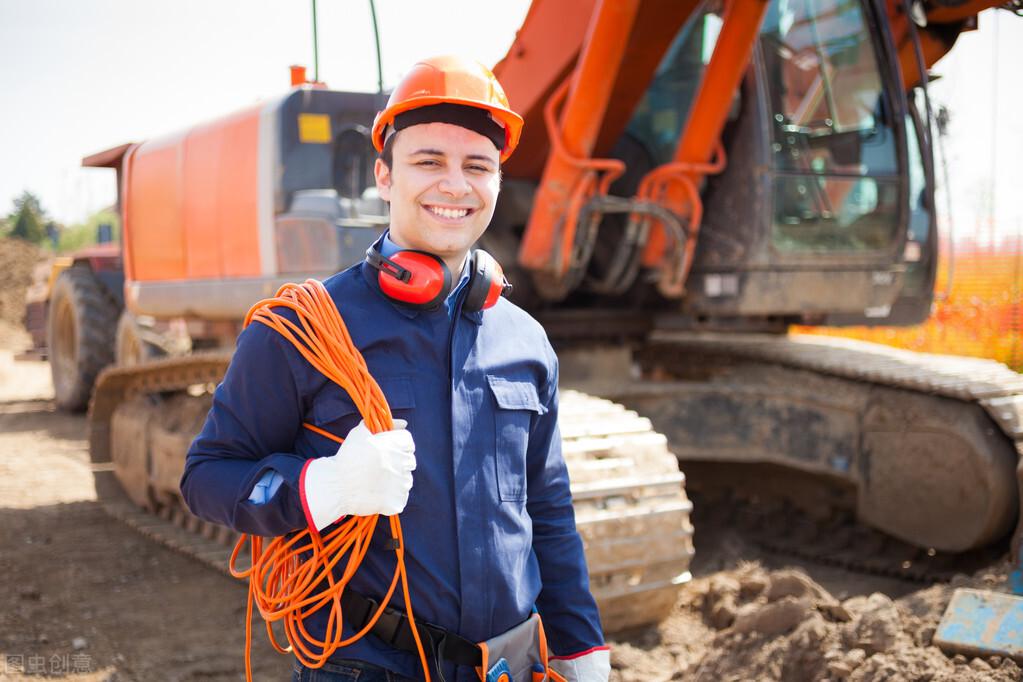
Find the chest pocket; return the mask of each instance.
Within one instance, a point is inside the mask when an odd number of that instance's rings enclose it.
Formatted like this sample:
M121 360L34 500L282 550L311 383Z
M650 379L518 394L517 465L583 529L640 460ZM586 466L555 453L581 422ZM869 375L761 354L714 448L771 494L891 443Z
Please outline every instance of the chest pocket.
M343 438L358 424L362 417L350 395L337 385L330 384L329 388L316 397L313 407L315 425L328 432ZM406 419L411 430L413 424L412 414L415 403L410 379L405 376L380 377L377 381L391 410L393 419Z
M548 412L540 401L536 387L531 381L488 376L487 380L495 404L496 436L494 459L500 501L521 502L526 499L526 464L531 423L533 418Z

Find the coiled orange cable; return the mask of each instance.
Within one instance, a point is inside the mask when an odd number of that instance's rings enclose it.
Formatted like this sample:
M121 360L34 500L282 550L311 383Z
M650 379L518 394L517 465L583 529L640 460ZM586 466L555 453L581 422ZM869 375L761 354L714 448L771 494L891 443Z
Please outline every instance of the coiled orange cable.
M242 535L231 554L230 571L236 577L249 579L245 653L247 679L251 682L252 607L254 603L264 619L272 646L281 653L291 652L308 668L319 668L339 649L357 640L372 628L389 603L400 579L408 618L414 623L404 561L404 545L398 516L388 517L396 547L396 571L380 607L360 631L342 640L343 615L340 596L368 550L378 516L349 517L323 537L313 527L269 540L264 548L264 537ZM338 310L321 282L308 279L303 285L285 284L272 299L263 300L250 308L244 326L255 320L267 325L287 338L316 369L349 392L371 433L393 429L392 415L380 388L369 373L363 357L352 342ZM311 637L304 625L305 617L330 604L330 614L324 640ZM244 571L236 570L235 563L247 541L250 545L252 567ZM417 628L412 628L427 682L430 678L426 655ZM282 620L289 647L280 646L272 629L272 623ZM298 325L272 310L276 307L289 308L297 313ZM340 443L344 440L310 424L303 425ZM333 571L345 553L350 554L339 578Z

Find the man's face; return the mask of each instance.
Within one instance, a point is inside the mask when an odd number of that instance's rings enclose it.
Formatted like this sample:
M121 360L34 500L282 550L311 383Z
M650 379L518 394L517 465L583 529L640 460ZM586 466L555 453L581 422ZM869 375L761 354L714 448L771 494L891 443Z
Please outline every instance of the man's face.
M408 127L397 133L393 143L393 159L390 169L378 159L375 168L377 186L381 198L390 203L390 238L398 247L425 251L440 257L457 278L469 248L487 228L492 217L500 185L499 151L488 138L462 127L445 123L427 123Z

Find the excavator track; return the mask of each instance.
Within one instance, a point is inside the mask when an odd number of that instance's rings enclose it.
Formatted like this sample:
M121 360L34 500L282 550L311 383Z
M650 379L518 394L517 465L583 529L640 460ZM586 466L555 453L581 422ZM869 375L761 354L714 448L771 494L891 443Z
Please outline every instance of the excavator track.
M689 565L694 552L690 519L692 506L685 493L685 478L663 435L652 430L650 421L614 402L569 389L561 393L559 418L566 461L569 469L578 528L584 542L592 591L601 612L605 630L618 632L664 620L674 606L681 586L690 578Z
M666 434L688 477L689 490L697 498L755 510L754 516L802 514L807 523L842 527L847 535L864 526L923 551L924 556L967 555L1003 541L1021 516L1016 468L1023 450L1023 376L990 360L923 354L847 339L801 335L780 336L697 333L658 333L635 355L645 377L608 396L650 417L656 430ZM805 555L845 554L845 565L856 568L856 549L831 552L788 537L774 544ZM926 566L930 560L884 560L874 564L901 566ZM917 572L923 576L941 573L924 567ZM861 558L870 553L869 545L858 550Z
M230 353L200 353L185 357L160 359L140 366L107 368L98 379L89 405L88 436L98 501L107 512L148 537L217 569L228 572L232 546L239 536L226 528L203 521L190 514L181 501L178 487L189 442L197 434L211 402L212 391L222 378L230 361ZM238 567L245 567L249 556L244 553Z
M565 456L569 467L578 526L588 559L591 585L607 631L618 632L661 621L671 611L684 581L688 580L693 549L692 506L685 494L685 479L663 435L653 432L649 421L615 403L567 389L561 397L560 420ZM199 355L163 360L141 366L109 369L99 378L89 411L90 449L95 470L97 494L106 511L143 534L220 571L229 572L230 558L239 534L194 517L182 503L178 487L188 446L200 429L211 403L212 391L223 376L230 358L226 355ZM248 550L241 552L235 568L245 569L249 562Z
M752 335L738 338L734 335L716 337L707 335L684 339L669 333L653 336L652 342L666 341L682 349L707 350L787 366L850 379L933 395L938 395L980 405L1023 453L1023 376L995 360L958 356L928 354L844 338L807 335L772 336Z

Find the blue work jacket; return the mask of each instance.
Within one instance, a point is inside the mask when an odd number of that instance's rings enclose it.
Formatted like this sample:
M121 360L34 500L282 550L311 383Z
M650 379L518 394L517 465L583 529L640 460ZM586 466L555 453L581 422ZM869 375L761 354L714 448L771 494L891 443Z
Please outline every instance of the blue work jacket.
M407 506L400 516L414 617L448 629L476 643L498 635L526 619L535 604L544 622L551 652L570 656L603 645L598 611L590 592L582 543L576 527L558 423L557 359L540 324L505 298L481 313L461 310L462 290L450 318L444 305L433 311L408 309L391 302L380 289L376 270L362 262L324 282L369 370L381 388L395 417L406 420L416 445L417 466ZM181 485L184 500L195 515L251 535L276 536L307 527L300 494L300 475L306 459L335 454L337 443L303 426L306 422L343 438L362 418L349 394L310 365L288 340L262 323L253 322L239 335L237 349L203 429L190 448ZM390 525L380 520L370 550L349 586L367 596L383 597L394 574L395 552L386 548ZM416 678L423 676L418 658L368 635L340 650L336 657L360 659ZM248 500L255 484L274 471L285 481L262 505ZM305 621L310 633L322 639L327 613L323 610ZM479 680L473 669L451 669L451 679ZM391 603L403 611L399 589Z

